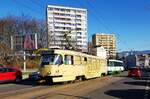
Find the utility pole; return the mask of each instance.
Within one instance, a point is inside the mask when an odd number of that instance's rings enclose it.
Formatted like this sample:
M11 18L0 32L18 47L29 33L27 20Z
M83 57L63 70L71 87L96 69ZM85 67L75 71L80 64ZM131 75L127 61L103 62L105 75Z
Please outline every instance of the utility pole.
M24 61L23 66L23 71L26 71L26 53L24 49L23 56Z

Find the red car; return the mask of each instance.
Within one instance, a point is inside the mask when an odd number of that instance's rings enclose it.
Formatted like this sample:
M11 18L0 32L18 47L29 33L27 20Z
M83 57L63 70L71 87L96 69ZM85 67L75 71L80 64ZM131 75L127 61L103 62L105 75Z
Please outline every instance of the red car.
M128 72L128 77L141 77L141 72L140 68L136 67L132 68L130 68Z
M21 70L17 69L18 68L6 67L0 67L0 82L6 82L13 81L17 83L21 81L22 79L22 74Z

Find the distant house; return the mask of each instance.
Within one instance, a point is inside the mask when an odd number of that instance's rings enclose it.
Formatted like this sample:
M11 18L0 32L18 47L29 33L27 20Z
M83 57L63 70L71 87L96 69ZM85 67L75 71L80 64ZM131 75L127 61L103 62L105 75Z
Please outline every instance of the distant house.
M146 54L136 55L132 54L134 55L129 55L124 58L124 63L125 61L126 68L136 67L137 66L141 67L142 66L146 67L150 66L150 54Z
M137 59L137 65L140 66L149 66L150 64L150 55L148 54L143 54L141 55L136 55Z

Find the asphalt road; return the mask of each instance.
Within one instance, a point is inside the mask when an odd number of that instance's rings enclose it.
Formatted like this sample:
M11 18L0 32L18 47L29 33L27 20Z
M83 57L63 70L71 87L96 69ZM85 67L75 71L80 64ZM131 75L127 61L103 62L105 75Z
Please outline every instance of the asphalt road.
M28 79L23 80L21 83L16 84L14 83L9 82L11 83L1 83L0 86L0 93L12 92L20 90L28 89L41 88L45 88L49 85L39 85L35 82L37 81L32 81Z
M82 96L78 98L81 99L150 99L150 69L143 69L142 76L143 74L142 78L138 79L139 78L130 78L125 76L127 76L127 72L121 73L121 75L116 75L124 79L120 80L116 81L118 82L114 82L108 85L95 90L89 91L89 93L84 94L84 91L81 92L85 95L80 95ZM21 93L21 90L31 89L38 90L47 88L50 85L37 85L34 81L24 80L22 83L18 84L8 83L0 84L0 93L5 93L17 91L19 90ZM78 90L75 91L78 92ZM25 92L23 91L22 91L23 93ZM91 81L93 80L88 80Z
M88 99L150 99L150 69L142 69L142 77L140 78L133 78L125 77L124 79L117 82L111 84L107 86L100 89L94 90L96 91L91 92L84 96Z

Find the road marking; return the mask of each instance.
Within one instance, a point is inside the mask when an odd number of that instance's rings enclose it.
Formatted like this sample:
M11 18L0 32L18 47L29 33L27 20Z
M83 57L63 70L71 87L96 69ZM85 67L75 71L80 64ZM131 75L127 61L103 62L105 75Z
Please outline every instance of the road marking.
M149 87L150 80L147 80L145 90L144 99L148 99L148 95Z
M149 88L148 84L146 84L146 86L145 90L148 90ZM147 83L148 83L148 82L147 81Z

